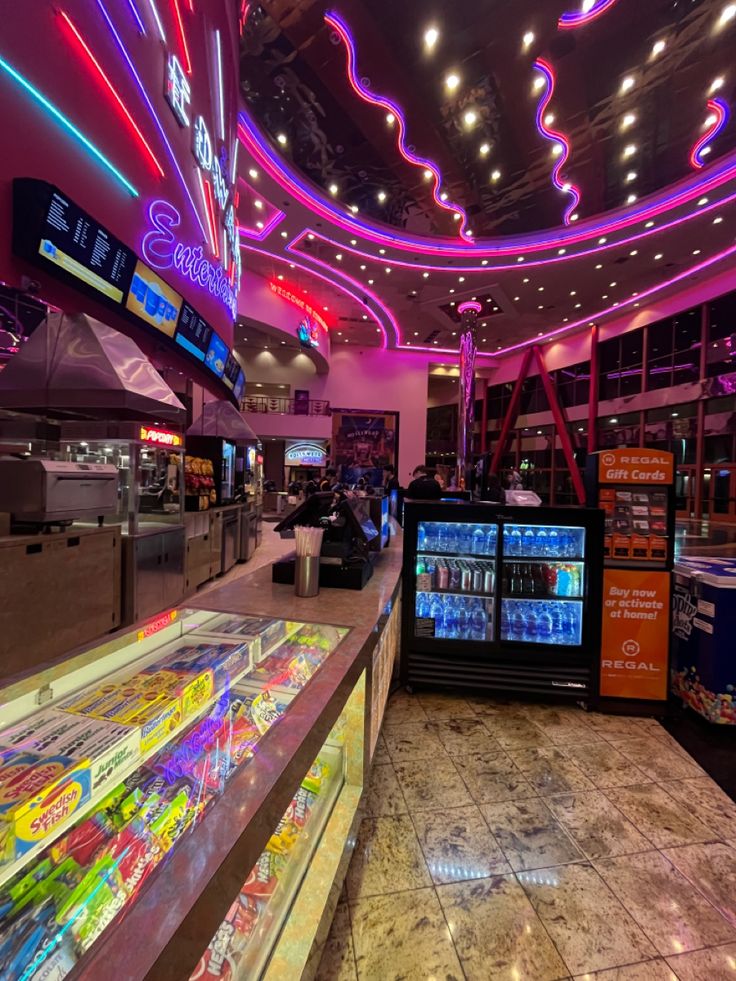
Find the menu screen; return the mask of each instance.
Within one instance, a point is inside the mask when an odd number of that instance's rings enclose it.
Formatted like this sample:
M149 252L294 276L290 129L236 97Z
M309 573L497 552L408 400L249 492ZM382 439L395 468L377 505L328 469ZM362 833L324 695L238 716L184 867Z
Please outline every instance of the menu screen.
M234 394L236 398L239 402L242 398L244 393L246 379L244 373L241 368L239 372L237 380L234 387Z
M223 380L232 390L237 382L240 369L240 365L231 352L228 356L225 366L223 377Z
M188 303L184 302L182 305L178 324L175 335L176 342L200 361L204 361L208 351L213 330L210 324L195 311Z
M222 377L227 359L229 355L229 351L227 346L217 333L213 331L211 336L210 345L205 358L205 363L210 370L218 377Z
M182 303L182 297L139 259L135 269L125 307L132 313L169 337L173 337Z
M122 302L131 280L136 260L135 254L73 203L54 190L45 215L37 253L45 260L118 304Z

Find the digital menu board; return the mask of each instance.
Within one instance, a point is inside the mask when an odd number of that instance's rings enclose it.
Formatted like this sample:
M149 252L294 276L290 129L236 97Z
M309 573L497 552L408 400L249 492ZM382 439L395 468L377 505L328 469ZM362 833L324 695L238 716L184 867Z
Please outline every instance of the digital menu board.
M213 331L211 336L210 345L205 358L205 364L218 378L222 377L227 359L229 356L229 350L227 346L217 333Z
M13 249L14 253L116 310L118 314L137 323L143 323L169 338L226 384L236 400L241 398L245 387L245 378L228 346L207 321L174 289L125 245L50 183L33 178L15 178L13 182Z
M203 318L187 303L183 302L175 335L175 341L192 355L200 361L204 362L208 351L213 330L210 324Z
M52 264L60 272L99 293L114 303L121 303L129 287L136 260L135 254L62 194L52 189L37 241L37 254L44 262Z

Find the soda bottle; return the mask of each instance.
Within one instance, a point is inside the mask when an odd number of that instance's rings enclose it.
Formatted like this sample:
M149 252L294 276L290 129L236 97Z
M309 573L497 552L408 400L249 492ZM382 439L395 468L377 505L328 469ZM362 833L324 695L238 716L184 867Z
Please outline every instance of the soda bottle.
M443 523L438 525L437 543L436 547L439 552L445 552L449 551L448 546L448 525Z
M458 546L458 526L454 523L450 523L447 527L447 551L453 553L457 553L459 549Z
M470 615L470 627L472 639L478 641L486 640L486 632L487 618L485 610L480 600L475 600Z
M557 529L553 527L550 530L548 537L549 554L554 557L560 557L559 535Z
M540 556L545 556L549 554L549 545L547 533L544 527L539 527L537 531L536 540L537 554Z
M444 590L448 589L449 585L449 570L446 562L440 561L437 565L437 577L436 588Z
M480 526L476 526L472 534L472 552L477 555L484 554L486 542L484 533Z
M576 565L570 565L571 589L570 595L573 596L578 597L582 595L581 590L581 576L580 567Z
M420 522L417 529L417 550L421 552L426 550L427 540L427 534L425 524Z
M536 554L536 546L537 548L536 537L534 531L531 527L527 527L524 531L523 536L523 554L526 556L532 556Z
M562 596L570 596L570 585L569 566L562 565L558 567L557 578L557 595Z
M537 638L540 643L551 643L553 638L553 627L552 618L548 608L545 604L541 609L538 619L537 630Z
M492 525L486 536L485 547L485 553L494 557L496 553L497 537L497 530L495 526Z
M538 634L538 620L536 612L534 608L534 604L526 604L527 608L525 620L525 630L524 639L528 642L536 643Z

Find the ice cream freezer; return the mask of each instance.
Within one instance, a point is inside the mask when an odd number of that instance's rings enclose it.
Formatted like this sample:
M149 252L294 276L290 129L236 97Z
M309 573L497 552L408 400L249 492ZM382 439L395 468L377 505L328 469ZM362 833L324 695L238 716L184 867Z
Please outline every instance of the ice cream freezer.
M45 671L2 690L4 709L0 738L0 953L4 981L56 978L302 978L325 939L355 836L365 757L367 658L360 649L343 650L348 627L184 608L171 610Z
M600 651L601 596L604 523L602 512L592 509L531 508L457 502L406 502L404 522L403 611L401 681L410 688L423 686L556 695L587 699L595 689Z
M672 601L672 656L671 679L673 692L682 699L683 703L712 723L736 726L736 659L734 655L734 640L736 633L736 558L704 556L679 557L674 567L674 585Z

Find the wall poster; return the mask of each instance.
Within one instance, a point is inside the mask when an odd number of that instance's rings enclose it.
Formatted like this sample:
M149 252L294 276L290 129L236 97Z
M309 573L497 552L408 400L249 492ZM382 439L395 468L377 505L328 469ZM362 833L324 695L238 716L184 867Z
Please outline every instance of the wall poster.
M383 483L383 469L390 464L397 468L399 412L346 409L332 409L332 445L333 465L337 468L341 482L350 484L356 482L362 475L377 487Z

